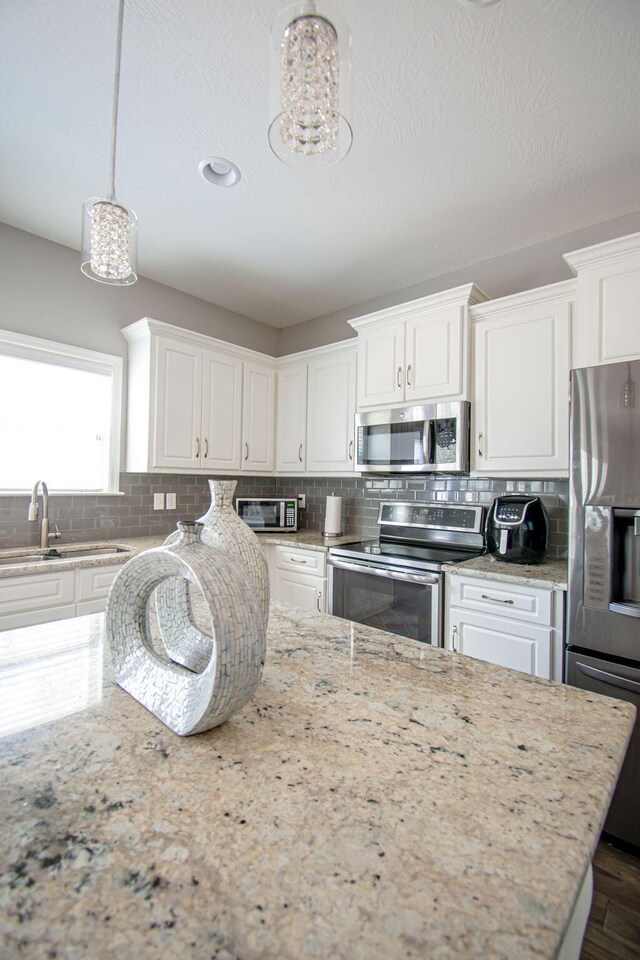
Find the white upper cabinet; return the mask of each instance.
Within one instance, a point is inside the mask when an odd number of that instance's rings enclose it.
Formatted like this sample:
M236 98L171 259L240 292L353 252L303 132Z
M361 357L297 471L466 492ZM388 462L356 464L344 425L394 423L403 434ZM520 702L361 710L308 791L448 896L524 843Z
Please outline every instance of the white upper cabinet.
M328 352L311 360L308 366L307 471L319 473L353 472L357 357L354 347Z
M307 363L297 363L280 366L277 376L278 383L277 398L277 471L287 473L304 473L306 468L307 416Z
M126 469L130 471L187 473L236 472L244 469L259 473L272 471L275 405L275 365L245 359L262 355L231 347L219 341L145 317L122 331L129 343L128 360L129 374Z
M640 358L640 232L632 235L566 254L564 259L578 277L577 312L582 337L576 345L572 366L588 366Z
M567 281L480 305L471 309L474 332L475 382L471 452L472 472L494 476L565 476L568 470L569 387L572 308L575 296L575 281Z
M202 465L210 470L223 471L239 470L241 461L242 393L242 359L208 350L203 350L202 435Z
M243 396L243 451L241 469L250 472L265 472L273 470L274 464L275 382L275 372L272 367L263 364L244 361Z
M358 409L397 405L401 403L427 403L443 400L468 399L470 394L469 371L469 305L484 302L487 297L471 283L457 288L397 306L350 322L358 333Z
M159 337L156 342L155 361L155 374L156 392L155 415L156 425L151 440L151 452L152 466L189 470L199 467L203 444L201 423L202 387L202 350L190 344Z

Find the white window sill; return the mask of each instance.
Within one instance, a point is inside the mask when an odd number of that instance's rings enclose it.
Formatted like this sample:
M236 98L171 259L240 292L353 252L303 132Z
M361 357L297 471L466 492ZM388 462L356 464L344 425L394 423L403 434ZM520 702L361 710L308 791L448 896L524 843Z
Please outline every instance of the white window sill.
M107 496L111 497L116 496L123 496L126 494L122 491L72 490L49 490L49 498L60 496L99 496L97 497ZM31 497L31 489L27 490L4 490L0 491L0 497ZM40 492L37 497L41 497Z

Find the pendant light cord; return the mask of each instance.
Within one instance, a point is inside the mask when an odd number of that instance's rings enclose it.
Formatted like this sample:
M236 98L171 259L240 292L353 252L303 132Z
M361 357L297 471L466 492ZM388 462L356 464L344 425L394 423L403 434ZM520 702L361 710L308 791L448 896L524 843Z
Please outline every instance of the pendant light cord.
M111 147L109 173L108 196L112 200L115 196L115 177L116 155L117 129L119 94L121 61L122 41L124 10L125 0L120 0L119 5L117 30L115 70L112 115Z

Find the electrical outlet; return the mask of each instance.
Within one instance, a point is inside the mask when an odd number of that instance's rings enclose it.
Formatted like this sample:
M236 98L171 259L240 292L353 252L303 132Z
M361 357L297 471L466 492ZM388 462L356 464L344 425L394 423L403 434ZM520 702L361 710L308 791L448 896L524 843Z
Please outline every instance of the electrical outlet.
M164 493L154 493L154 499L153 506L154 510L164 510L165 506L165 497Z
M306 495L304 494L299 494L297 497L299 509L305 509L306 507Z
M166 493L166 510L172 510L176 509L177 503L177 497L175 493Z

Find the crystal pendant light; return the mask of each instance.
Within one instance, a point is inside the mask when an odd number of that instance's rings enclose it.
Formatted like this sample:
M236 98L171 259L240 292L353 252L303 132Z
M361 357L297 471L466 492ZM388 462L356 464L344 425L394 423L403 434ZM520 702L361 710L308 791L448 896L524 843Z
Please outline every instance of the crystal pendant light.
M120 0L119 4L116 49L108 194L106 198L92 197L85 202L83 207L81 271L87 276L97 281L114 285L131 285L137 281L137 217L133 211L115 198L115 170L117 126L124 5L124 0Z
M335 164L347 154L352 144L352 130L347 118L350 114L350 53L351 41L348 29L338 16L332 13L331 17L319 11L315 2L297 2L284 9L274 23L271 36L271 123L269 129L269 143L276 156L288 165L325 167Z

